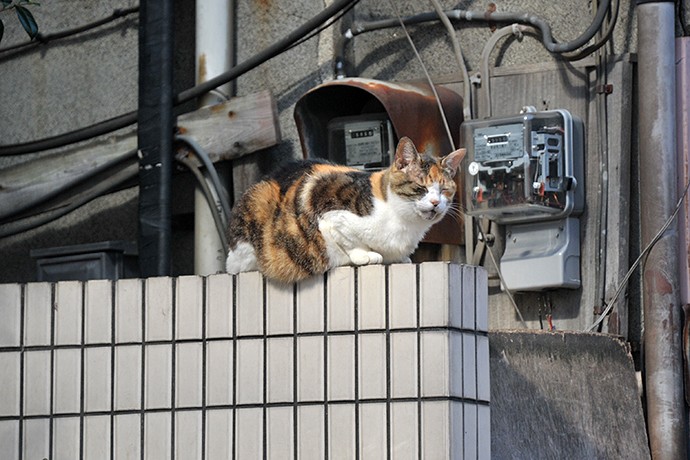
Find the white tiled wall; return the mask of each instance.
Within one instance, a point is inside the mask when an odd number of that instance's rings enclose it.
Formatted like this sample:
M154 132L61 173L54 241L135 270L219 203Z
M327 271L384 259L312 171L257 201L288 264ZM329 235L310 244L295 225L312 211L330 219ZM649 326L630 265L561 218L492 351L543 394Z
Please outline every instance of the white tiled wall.
M489 362L486 275L480 268L439 263L341 268L292 287L266 281L258 273L136 280L46 283L0 286L0 458L5 459L194 459L387 458L490 458Z

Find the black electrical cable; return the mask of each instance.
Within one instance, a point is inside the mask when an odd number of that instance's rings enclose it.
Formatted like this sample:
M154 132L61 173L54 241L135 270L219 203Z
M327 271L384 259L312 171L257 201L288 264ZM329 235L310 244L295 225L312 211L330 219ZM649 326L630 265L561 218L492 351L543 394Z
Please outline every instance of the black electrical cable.
M540 30L543 46L549 51L556 54L567 53L578 49L590 41L602 26L612 0L602 0L598 7L594 18L588 28L579 36L569 42L557 43L553 37L550 25L539 16L528 13L496 12L491 13L462 10L449 10L444 13L448 18L454 20L477 21L503 23L516 23L530 25ZM377 30L396 27L400 26L400 21L396 18L390 18L381 20L353 23L352 27L343 34L344 40L340 40L340 48L336 53L336 69L345 69L345 48L349 40L360 34ZM438 14L434 12L428 12L407 17L402 19L404 25L412 25L438 21Z
M0 49L0 55L12 51L16 53L20 51L25 51L31 48L57 40L73 36L91 30L119 19L138 12L139 6L126 9L115 9L110 16L70 29L63 30L58 32L47 34L38 33L35 40L28 41L4 48ZM4 59L6 56L0 56L0 59Z
M337 0L282 39L274 43L260 52L222 74L196 86L181 92L175 97L173 102L175 106L181 105L233 80L287 50L294 44L344 9L359 2L359 0ZM120 129L124 128L137 122L137 111L109 119L88 127L43 139L19 144L0 146L0 156L9 156L22 155L55 148L82 141Z

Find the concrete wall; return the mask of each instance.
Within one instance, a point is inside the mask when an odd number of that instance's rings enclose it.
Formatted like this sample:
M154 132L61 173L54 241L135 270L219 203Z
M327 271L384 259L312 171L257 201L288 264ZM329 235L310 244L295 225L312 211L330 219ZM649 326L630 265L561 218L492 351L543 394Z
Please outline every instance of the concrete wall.
M27 53L6 58L0 55L0 143L9 144L56 134L123 113L136 107L137 67L137 19L133 16L87 34L37 48ZM263 89L270 89L276 97L284 142L278 146L236 162L235 189L239 192L266 170L282 160L302 156L292 115L294 104L306 91L333 76L332 61L334 44L340 35L340 26L336 25L300 46L289 51L241 77L236 82L237 94L242 95ZM129 188L97 200L55 223L17 236L0 240L3 263L0 269L0 281L31 281L35 277L33 261L29 257L29 249L116 239L136 240L137 212L137 188ZM264 1L240 0L238 4L237 61L242 61L285 35L325 6L325 2L314 0L289 1L281 0ZM347 48L357 76L390 80L421 79L424 75L400 29L388 29L357 36ZM519 11L537 14L549 22L556 40L565 41L578 36L590 23L589 0L566 2L505 0L495 2L501 12ZM79 2L55 1L32 9L43 32L52 32L106 16L115 8L131 7L136 2ZM437 23L410 27L410 32L430 73L446 82L457 82L459 73L445 29ZM175 275L192 273L191 181L182 173L176 177L173 263ZM176 1L176 90L187 88L194 83L194 10L192 2ZM510 40L494 53L496 64L504 68L554 62L554 58L533 37L526 37L520 42ZM492 32L486 23L476 22L455 24L471 75L478 70L481 50ZM635 51L635 21L632 1L622 1L617 26L613 35L613 52L618 55ZM392 3L364 0L354 8L354 19L361 20L395 17ZM0 48L26 39L18 24L11 17L5 20L7 28ZM433 11L433 6L427 2L395 1L401 15ZM482 1L464 1L460 3L445 1L442 7L484 11L488 5ZM0 167L28 158L0 158ZM520 105L524 102L510 99L494 103Z

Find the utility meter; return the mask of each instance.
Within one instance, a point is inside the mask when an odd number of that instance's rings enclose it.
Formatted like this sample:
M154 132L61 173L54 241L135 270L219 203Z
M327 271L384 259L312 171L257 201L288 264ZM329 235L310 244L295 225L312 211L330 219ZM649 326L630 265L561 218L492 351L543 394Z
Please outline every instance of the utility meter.
M369 170L381 169L390 165L391 158L394 154L395 144L391 123L386 114L367 114L335 118L328 123L328 145L329 159L337 163Z
M465 161L465 190L467 214L489 218L497 223L506 224L506 250L500 262L507 289L538 290L561 287L576 288L580 286L579 263L579 220L575 217L582 212L584 205L583 157L584 141L582 121L565 110L537 111L529 106L519 115L467 121L462 124L462 131L467 154Z
M466 121L463 125L463 132L467 150L467 177L465 194L468 214L486 216L499 223L530 222L561 218L582 211L584 199L583 188L578 184L578 178L582 178L583 158L583 125L581 120L572 116L565 109L541 112L529 111L516 116Z

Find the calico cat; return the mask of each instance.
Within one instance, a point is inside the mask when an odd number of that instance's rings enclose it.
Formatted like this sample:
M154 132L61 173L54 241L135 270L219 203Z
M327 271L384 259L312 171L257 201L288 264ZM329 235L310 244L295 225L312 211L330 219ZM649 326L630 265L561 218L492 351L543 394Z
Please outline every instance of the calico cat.
M451 207L456 188L453 178L465 153L464 149L458 150L441 159L419 153L411 140L403 136L397 147L393 164L388 168L375 173L315 160L294 162L281 169L273 176L254 185L242 196L233 209L228 230L229 252L226 263L226 270L232 274L259 269L266 277L285 283L299 281L341 265L361 265L383 263L410 262L409 257L431 226L441 220Z

